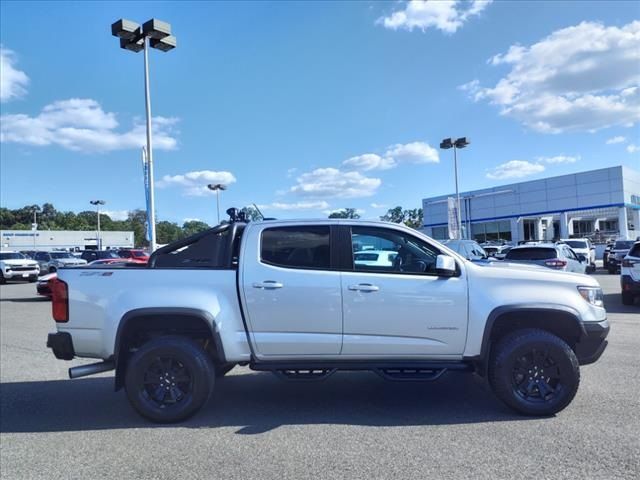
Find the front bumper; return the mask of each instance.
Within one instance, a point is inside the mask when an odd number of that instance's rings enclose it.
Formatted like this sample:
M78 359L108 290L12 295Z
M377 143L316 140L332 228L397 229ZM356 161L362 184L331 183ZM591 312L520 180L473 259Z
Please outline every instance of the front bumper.
M621 275L620 279L622 292L630 292L636 294L640 294L640 282L634 280L631 276L627 275Z
M49 333L47 341L46 348L51 348L56 358L63 360L72 360L75 355L72 338L70 334L66 332L59 332L55 333Z
M14 270L8 269L2 272L5 279L22 279L33 278L38 276L40 272L36 269L30 270Z
M575 352L580 365L587 365L596 362L602 355L608 343L606 339L610 330L609 321L605 320L600 322L583 323L585 333L575 347Z

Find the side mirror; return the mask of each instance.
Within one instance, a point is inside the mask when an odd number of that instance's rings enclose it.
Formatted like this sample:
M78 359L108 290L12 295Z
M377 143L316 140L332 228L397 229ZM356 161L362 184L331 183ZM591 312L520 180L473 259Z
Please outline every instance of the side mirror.
M436 271L439 276L443 276L448 277L455 276L457 272L455 260L450 256L441 254L437 256L436 263Z
M586 258L585 255L581 254L577 255L578 260L582 263L586 262Z

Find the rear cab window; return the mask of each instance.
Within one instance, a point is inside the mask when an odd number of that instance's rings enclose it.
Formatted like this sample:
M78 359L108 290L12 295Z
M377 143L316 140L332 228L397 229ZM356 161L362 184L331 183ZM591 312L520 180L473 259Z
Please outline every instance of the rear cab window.
M640 243L638 243L631 249L628 255L633 257L637 257L640 258Z
M505 259L516 260L546 260L550 259L557 258L557 252L555 248L547 248L534 247L530 248L523 248L513 249L508 252Z
M307 269L330 269L331 258L330 253L330 226L294 226L266 228L261 235L260 258L263 263L286 268Z

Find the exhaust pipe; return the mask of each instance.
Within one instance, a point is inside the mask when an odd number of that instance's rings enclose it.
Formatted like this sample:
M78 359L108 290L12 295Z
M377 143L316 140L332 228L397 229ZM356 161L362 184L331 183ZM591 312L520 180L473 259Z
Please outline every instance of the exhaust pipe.
M69 378L72 379L91 375L104 372L113 370L115 369L115 365L113 361L105 361L101 362L85 365L74 367L68 369Z

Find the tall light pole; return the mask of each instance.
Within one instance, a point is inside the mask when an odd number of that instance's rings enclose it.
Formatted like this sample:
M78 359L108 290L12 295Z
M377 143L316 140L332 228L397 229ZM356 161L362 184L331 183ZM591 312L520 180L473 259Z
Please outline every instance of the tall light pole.
M36 249L36 242L37 222L37 208L33 207L34 220L32 225L33 239L33 245L35 251Z
M440 144L440 149L448 149L453 148L454 152L454 171L455 179L456 201L456 216L458 233L458 237L461 238L462 233L461 226L460 198L458 184L457 149L462 149L469 145L470 143L467 137L460 137L454 141L450 138L444 138Z
M220 212L219 197L219 193L222 189L223 191L227 189L227 186L222 184L208 184L207 187L211 190L216 192L217 215L217 220L218 226L220 223Z
M149 209L147 213L150 235L150 252L156 251L155 207L152 138L151 99L150 101L148 47L154 48L166 52L176 47L176 38L171 35L171 27L168 23L154 19L149 20L141 26L134 22L125 19L121 19L111 25L112 34L120 39L120 47L136 53L144 49L144 72L145 94L146 128L146 156L148 167Z
M100 206L105 204L107 203L103 200L92 200L91 199L90 204L96 206L97 216L97 248L98 250L102 250L101 240L100 225Z

